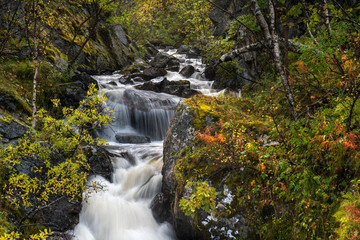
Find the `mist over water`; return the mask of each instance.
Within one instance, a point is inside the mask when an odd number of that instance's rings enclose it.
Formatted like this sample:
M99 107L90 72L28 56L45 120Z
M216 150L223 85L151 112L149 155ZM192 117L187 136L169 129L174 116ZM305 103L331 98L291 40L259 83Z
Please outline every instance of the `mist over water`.
M123 85L118 80L121 75L115 73L114 75L100 76L95 77L99 84L101 90L107 97L107 107L114 111L115 120L106 128L98 132L99 137L106 139L110 145L108 151L113 154L112 161L114 169L111 182L100 176L92 176L88 184L90 186L95 182L101 186L98 192L93 192L84 200L79 223L74 230L74 239L85 240L169 240L176 239L175 235L170 224L166 223L157 223L152 214L150 207L152 200L161 188L162 174L161 176L163 141L169 124L175 113L176 107L181 98L169 94L138 90L132 85ZM181 66L192 64L198 71L186 80L190 81L192 89L198 90L205 94L212 94L211 83L202 76L204 66L199 59L185 59L184 55L175 54L176 50L171 50L167 53L183 60ZM117 135L126 136L145 136L150 139L151 143L131 144L117 143ZM165 77L171 82L186 79L178 73L169 72ZM161 81L163 77L151 80L155 82Z

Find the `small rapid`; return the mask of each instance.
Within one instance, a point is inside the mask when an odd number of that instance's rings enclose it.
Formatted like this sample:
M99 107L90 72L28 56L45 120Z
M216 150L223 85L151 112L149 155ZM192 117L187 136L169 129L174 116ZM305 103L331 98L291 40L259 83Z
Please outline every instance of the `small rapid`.
M176 238L171 225L167 223L158 223L154 218L150 208L151 202L155 196L161 189L162 176L161 171L163 163L162 159L163 141L171 120L175 113L177 105L182 98L164 93L140 90L135 87L143 82L134 82L130 84L123 84L118 80L123 76L120 74L94 76L98 82L100 89L108 99L106 103L107 107L113 110L115 119L109 126L98 131L99 137L106 139L110 145L106 149L112 154L111 158L114 170L111 182L100 176L92 176L88 183L89 189L88 193L84 193L84 199L79 223L74 230L74 239L85 240L171 240ZM205 94L212 94L211 86L212 82L206 80L203 75L204 66L199 59L187 59L185 55L179 54L174 49L166 52L180 60L180 69L191 63L197 70L187 79L190 83L191 88ZM152 79L151 82L160 82L165 78L170 81L177 81L186 79L177 72L168 72L165 76ZM98 188L91 189L94 184Z

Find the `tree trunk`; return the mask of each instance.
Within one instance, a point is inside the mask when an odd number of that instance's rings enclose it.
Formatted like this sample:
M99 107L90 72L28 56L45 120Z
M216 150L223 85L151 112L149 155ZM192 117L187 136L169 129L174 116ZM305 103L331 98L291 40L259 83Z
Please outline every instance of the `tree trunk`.
M32 128L34 128L35 130L36 124L36 120L35 116L37 111L36 103L37 93L37 81L39 69L38 56L39 58L38 38L37 40L38 31L38 27L36 14L35 10L38 6L38 2L37 1L33 1L33 21L34 26L33 33L33 38L34 50L33 48L34 59L35 71L33 79L33 84L32 103Z
M290 86L287 75L284 69L284 66L282 62L280 47L279 42L279 38L278 34L276 30L275 22L276 18L275 14L275 10L273 2L270 0L269 3L270 14L271 22L270 26L272 34L273 50L274 59L276 68L278 72L283 85L284 90L290 106L294 120L297 121L298 119L298 115L295 109L296 109L296 105Z
M331 31L330 18L329 9L327 5L328 5L327 0L323 0L325 11L325 23L328 33L330 34L332 30Z
M35 128L36 126L36 121L35 116L37 109L36 105L37 93L37 81L39 69L38 56L38 43L36 37L34 37L34 57L35 71L33 79L33 85L32 104L32 128Z

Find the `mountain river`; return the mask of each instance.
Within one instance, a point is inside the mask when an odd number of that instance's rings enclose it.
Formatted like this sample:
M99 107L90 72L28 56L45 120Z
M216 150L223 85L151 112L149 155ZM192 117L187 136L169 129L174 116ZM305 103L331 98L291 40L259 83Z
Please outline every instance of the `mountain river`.
M162 177L161 173L162 163L163 140L170 122L175 113L176 107L181 98L173 95L135 89L135 86L142 83L123 84L119 83L120 74L93 76L98 82L100 90L107 96L107 107L114 111L115 119L108 127L98 132L99 136L108 140L108 151L112 153L112 162L114 170L111 182L100 176L92 176L88 184L90 185L95 182L101 186L100 190L92 193L84 200L79 223L74 230L74 239L83 240L165 240L176 239L171 225L167 223L158 224L152 214L150 207L151 201L160 190ZM150 81L157 82L162 81L165 77L170 81L186 80L190 81L191 88L200 91L204 94L216 94L211 89L212 82L206 80L203 75L204 67L200 59L188 59L184 54L176 54L176 50L172 49L166 52L180 60L180 70L187 65L192 64L196 70L191 77L185 78L177 72L168 71L166 76L156 78ZM138 144L123 143L129 136L141 140Z

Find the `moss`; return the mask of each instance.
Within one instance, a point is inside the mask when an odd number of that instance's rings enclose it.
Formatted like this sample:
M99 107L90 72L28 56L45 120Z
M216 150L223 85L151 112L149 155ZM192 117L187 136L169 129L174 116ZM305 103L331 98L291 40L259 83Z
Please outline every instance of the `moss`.
M4 100L10 102L7 104L5 104L0 107L7 111L14 111L20 113L24 112L24 111L30 114L31 113L31 109L27 103L20 97L19 97L17 92L13 90L9 89L11 90L4 89L0 87L0 94Z
M13 224L10 222L9 221L7 215L9 214L5 211L0 211L0 236L6 233L12 232L14 229L15 228Z

